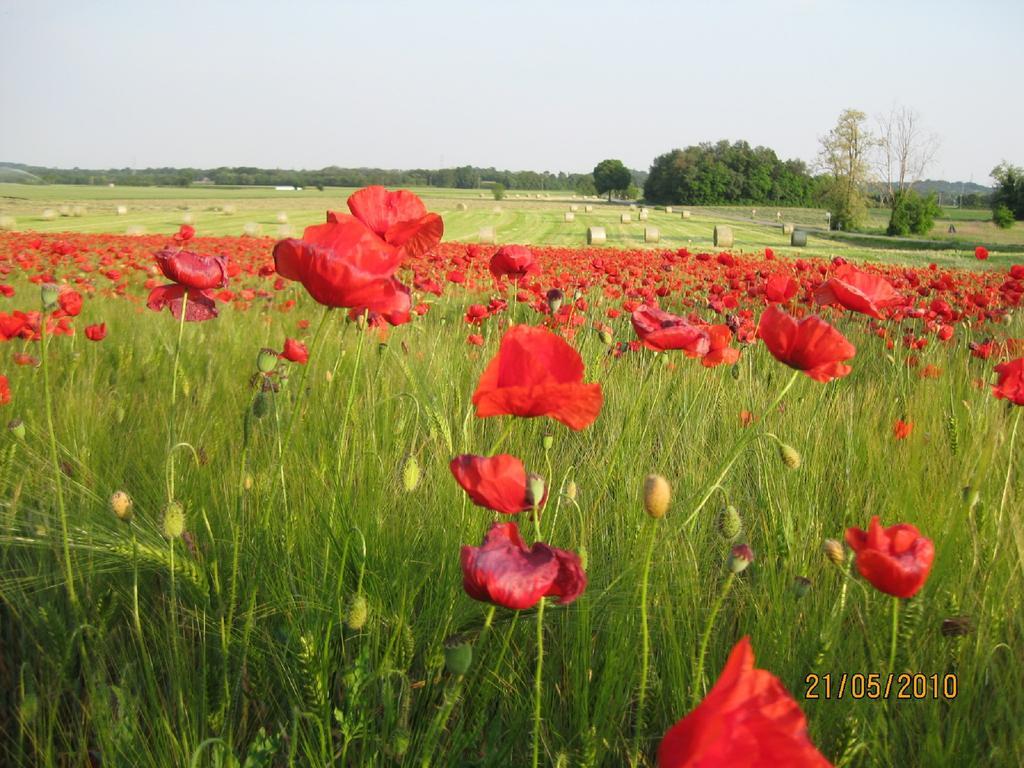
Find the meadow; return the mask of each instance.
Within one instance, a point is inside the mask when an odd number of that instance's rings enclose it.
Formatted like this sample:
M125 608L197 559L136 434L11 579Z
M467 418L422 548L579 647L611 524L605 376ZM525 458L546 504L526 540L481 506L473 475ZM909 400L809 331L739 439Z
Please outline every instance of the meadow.
M491 199L423 190L424 204L444 218L444 242L404 261L396 276L412 288L410 321L391 326L372 313L323 308L300 282L275 271L274 242L344 207L337 192L178 191L91 189L85 214L38 222L28 212L61 202L25 186L28 202L4 203L22 231L0 233L2 367L10 385L0 459L0 764L56 766L654 765L662 736L709 692L738 639L749 635L758 666L775 674L806 714L810 740L831 764L843 766L1012 766L1024 763L1024 589L1024 436L1017 433L1023 407L993 396L994 365L1022 355L1024 278L1012 249L976 259L974 249L874 250L819 237L796 250L775 226L742 222L729 211L698 211L689 219L650 210L663 241L644 245L641 223L616 224L622 210L593 201ZM473 396L511 325L542 326L580 355L584 382L600 384L603 401L594 421L577 430L549 418L480 417ZM477 547L494 521L519 522L524 536L577 554L587 577L583 593L565 606L550 598L518 611L470 598L459 548ZM934 562L921 589L905 600L886 595L861 575L843 534L878 515L886 526L909 522L934 543ZM771 303L800 318L818 313L856 346L849 374L822 383L786 366L757 337L758 322ZM165 280L153 255L167 247L225 256L230 282L214 293L219 317L184 323L146 305ZM547 500L515 517L476 506L448 468L459 455L511 453L544 479ZM728 327L732 362L643 345L634 313L654 304L700 327ZM876 317L815 302L816 292L846 261L884 279L903 297ZM497 280L490 262L500 246L475 243L482 226L497 226L500 242L534 243L530 272ZM840 677L910 674L907 697L838 688ZM666 515L658 516L646 478L654 472L672 489ZM608 247L586 248L581 234L592 224L608 227ZM733 224L738 246L715 250L710 229ZM183 213L192 213L197 237L173 242ZM768 298L771 276L793 280L788 298ZM83 303L39 295L50 283L81 295ZM288 338L301 342L309 360L279 358ZM740 544L753 552L746 569L735 569ZM267 236L236 237L250 220ZM560 220L569 203L582 206L572 224ZM120 201L132 208L124 217L106 210ZM149 234L123 235L133 223Z

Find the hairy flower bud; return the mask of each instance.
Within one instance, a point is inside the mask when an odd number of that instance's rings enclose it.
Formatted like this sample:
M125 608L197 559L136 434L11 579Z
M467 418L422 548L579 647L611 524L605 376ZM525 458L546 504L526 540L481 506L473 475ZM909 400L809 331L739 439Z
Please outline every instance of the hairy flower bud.
M782 442L779 447L779 454L783 463L788 469L795 470L801 466L801 457L794 447Z
M274 350L267 348L262 348L259 352L257 358L257 367L260 372L266 374L274 370L278 362L278 354Z
M181 537L185 530L185 514L183 506L178 501L171 501L165 506L162 524L162 531L165 537L169 539L175 539Z
M421 470L415 455L409 453L402 462L401 471L401 476L403 488L407 492L412 492L418 487L421 477Z
M346 613L345 622L349 629L356 631L363 629L365 627L369 614L369 608L365 596L361 594L357 594L349 603Z
M14 437L22 441L26 435L26 428L23 420L19 418L14 418L8 424L8 429Z
M822 547L825 555L831 562L838 566L842 566L845 561L845 551L843 546L838 540L832 539L826 539L823 543Z
M467 636L462 634L455 634L445 640L444 649L445 666L449 673L458 676L466 675L471 665L473 656L473 647Z
M745 570L754 560L754 554L751 548L745 544L733 546L730 552L728 563L728 567L732 573L737 574Z
M720 512L717 521L717 527L720 534L723 538L729 541L735 540L739 536L742 531L742 520L737 510L734 506L730 505L723 508Z
M127 493L119 489L113 493L110 499L110 505L111 509L118 519L126 522L131 520L133 513L133 501Z
M650 474L645 478L643 492L643 501L645 509L648 515L655 519L663 518L667 512L671 501L671 489L669 483L663 476L656 474Z

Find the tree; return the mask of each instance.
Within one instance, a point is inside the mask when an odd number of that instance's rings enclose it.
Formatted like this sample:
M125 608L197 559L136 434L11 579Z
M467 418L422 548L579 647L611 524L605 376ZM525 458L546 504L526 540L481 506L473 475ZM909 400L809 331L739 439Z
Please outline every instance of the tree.
M1011 165L1005 161L992 170L991 175L997 182L997 186L992 196L991 203L994 212L1003 207L1008 208L1016 220L1024 220L1024 169Z
M505 193L505 187L500 183L494 183L492 186L492 192L493 196L496 201L500 201L504 199Z
M598 194L608 193L608 200L611 201L612 192L623 192L628 189L632 181L631 173L620 160L608 159L600 162L594 169L593 174L595 187Z
M866 119L865 113L848 108L841 113L835 127L819 139L820 145L818 164L829 175L825 190L825 198L831 208L831 224L832 228L852 229L859 223L865 212L865 187L870 177L869 156L877 141L863 125Z
M898 191L892 205L892 211L887 233L892 236L906 236L910 234L925 235L930 232L934 224L935 219L941 212L935 192L923 197L913 190L908 189L904 191Z
M886 193L883 199L891 207L889 234L907 234L907 230L919 234L924 234L931 229L931 221L923 231L917 231L925 225L918 220L917 228L910 222L919 214L923 214L926 198L910 195L914 182L920 179L938 151L939 141L937 135L925 133L920 115L910 108L893 106L888 115L879 118L878 160L877 165L879 174L885 183Z
M575 192L580 195L587 196L593 195L597 193L592 174L585 174L578 177L575 183L574 188Z

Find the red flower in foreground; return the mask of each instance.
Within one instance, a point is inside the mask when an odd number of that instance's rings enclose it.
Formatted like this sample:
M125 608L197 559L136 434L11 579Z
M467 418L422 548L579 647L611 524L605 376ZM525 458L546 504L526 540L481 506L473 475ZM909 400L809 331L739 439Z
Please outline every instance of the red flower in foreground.
M496 280L504 276L514 280L519 280L530 275L539 274L541 270L534 257L533 253L526 247L517 245L502 246L492 257L489 266L491 272Z
M179 227L179 231L173 236L174 241L178 243L183 243L193 238L195 234L195 229L191 225L183 224Z
M473 396L477 417L508 415L523 417L549 416L575 430L580 430L594 422L604 402L600 384L583 384L584 364L578 352L560 337L545 328L516 324L504 334L498 352L483 373Z
M280 354L280 357L294 363L304 364L308 361L309 355L306 345L301 342L291 338L286 338L283 350Z
M664 311L656 307L644 305L635 310L631 316L633 326L638 336L647 348L658 351L681 350L689 357L702 357L710 351L711 342L708 332L705 328L691 324L682 318Z
M73 289L65 287L60 292L58 298L59 311L59 316L68 316L72 317L76 316L80 313L83 302L82 295Z
M277 272L284 278L301 282L315 300L327 306L352 308L356 316L365 312L377 314L394 324L409 320L410 301L408 289L393 277L404 258L420 256L435 247L443 234L443 223L437 214L429 213L416 194L403 190L388 193L383 187L367 187L350 196L348 205L353 215L328 212L326 224L306 227L302 239L287 239L276 243L273 253Z
M977 246L975 250L975 255L978 260L985 260L988 258L989 254L988 250L982 246Z
M856 349L838 330L816 316L807 317L799 322L772 304L762 315L759 322L757 332L775 358L794 369L801 370L816 381L825 382L848 375L853 368L840 362L854 357Z
M796 701L790 696L776 676L766 670L755 669L753 651L748 637L743 637L733 648L719 678L700 704L666 733L658 750L658 768L701 768L705 766L742 766L746 768L764 768L779 766L790 768L824 768L831 765L809 739L806 719Z
M526 547L514 522L492 524L480 547L463 546L461 552L461 565L463 573L463 585L467 594L474 599L517 610L533 607L544 597L557 596L560 604L572 603L585 590L587 580L578 556L573 553L538 542L531 547Z
M165 248L155 254L158 265L164 275L175 283L154 288L148 297L147 306L157 312L168 306L175 319L181 319L182 305L185 304L185 321L196 322L210 320L218 315L211 290L225 287L229 281L225 256L204 256L177 248Z
M1024 357L995 366L994 370L999 376L997 384L993 386L993 394L1000 399L1007 399L1017 405L1024 406Z
M92 341L97 342L102 340L106 337L107 331L105 323L90 325L85 328L85 333L87 338Z
M821 305L840 305L850 310L863 313L876 318L882 317L879 310L903 303L905 298L886 280L880 276L860 271L850 264L844 264L833 273L833 277L821 285L815 292L815 300Z
M899 524L886 528L882 526L878 516L872 516L868 532L855 527L848 528L845 535L846 541L857 554L856 563L859 573L881 592L898 597L909 598L918 592L927 580L934 558L934 546L931 540L921 536L917 528L909 524Z
M526 470L520 459L508 454L501 454L491 457L464 454L453 459L450 464L452 474L476 505L507 514L513 514L532 509L533 505L528 488ZM544 504L547 495L546 491L540 505Z
M770 303L787 302L797 293L799 287L796 281L791 277L787 275L771 275L766 282L765 293L765 299Z
M0 406L8 404L11 400L11 396L8 378L4 375L0 375Z
M914 426L912 422L906 422L901 419L897 419L893 426L893 432L895 440L904 440L910 435Z

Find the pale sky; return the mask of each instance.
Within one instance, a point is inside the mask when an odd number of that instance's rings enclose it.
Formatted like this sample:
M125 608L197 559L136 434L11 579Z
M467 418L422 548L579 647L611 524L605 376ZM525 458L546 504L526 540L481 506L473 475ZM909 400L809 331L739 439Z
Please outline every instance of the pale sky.
M992 184L988 172L1003 159L1024 166L1024 105L1019 78L1024 70L1024 3L1014 0L980 2L792 0L694 2L438 0L434 2L264 1L0 0L0 160L61 167L234 166L317 168L329 165L401 168L471 165L585 173L604 157L618 157L631 167L647 170L655 156L676 147L724 138L771 146L782 158L814 159L819 138L848 106L877 117L896 103L914 108L943 143L927 177Z

